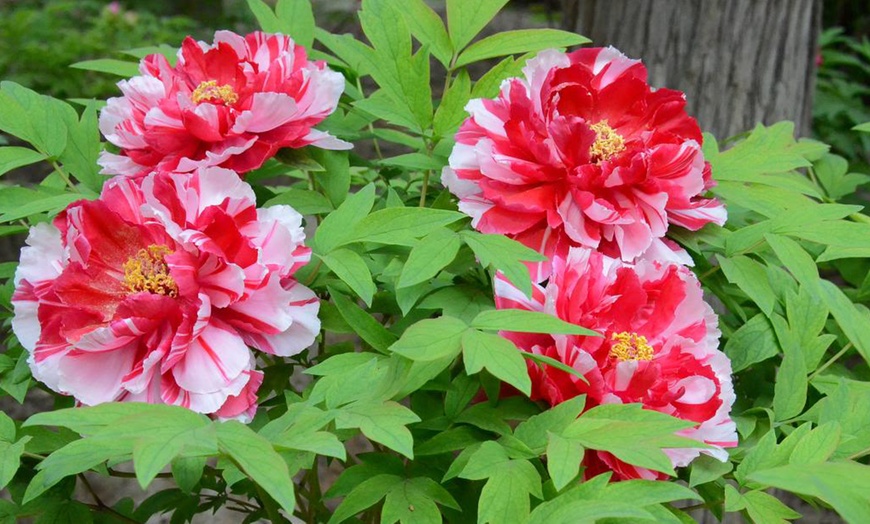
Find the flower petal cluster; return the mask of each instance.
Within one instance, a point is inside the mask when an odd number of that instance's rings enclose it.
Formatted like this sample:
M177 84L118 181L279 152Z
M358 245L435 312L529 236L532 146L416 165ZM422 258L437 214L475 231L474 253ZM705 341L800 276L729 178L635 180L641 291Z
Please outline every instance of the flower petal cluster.
M588 48L569 53L545 50L525 65L523 78L506 79L496 99L473 99L465 108L470 114L456 135L456 145L442 174L443 183L460 199L459 208L473 218L473 226L482 232L504 234L550 257L565 256L571 246L585 246L630 263L642 256L690 263L688 256L672 243L662 240L670 223L696 231L707 223L724 224L726 213L720 202L698 196L713 185L709 167L701 151L702 136L696 121L685 113L685 96L679 91L651 88L647 82L647 71L640 61L629 59L613 48ZM547 278L548 268L545 264L533 276L538 282Z
M545 286L535 285L532 298L527 297L501 276L496 280L496 307L506 309L515 308L544 312L599 332L602 337L502 333L524 351L551 357L577 370L586 380L552 367L529 365L533 386L532 397L555 405L581 394L587 395L587 407L610 403L641 403L645 408L668 414L697 424L677 434L711 445L709 449L665 449L675 466L685 466L701 452L725 461L728 456L724 448L737 446L736 425L728 416L735 397L731 380L730 360L718 349L718 320L711 307L704 302L700 283L689 269L679 264L645 261L630 265L587 248L572 248L566 257L554 260L552 274ZM605 452L589 451L584 460L589 476L612 469L615 479L644 478L663 478L662 474L627 464Z
M255 32L243 37L229 31L217 31L211 46L188 37L179 50L177 64L173 67L162 54L148 55L140 64L141 75L118 83L124 96L110 99L100 115L100 128L107 140L121 149L121 155L104 152L100 160L104 173L141 177L155 170L190 172L199 167L220 166L244 173L259 167L281 148L311 145L331 149L347 149L352 145L312 128L334 111L344 87L344 77L326 67L325 63L308 61L305 49L285 35Z
M256 408L257 391L263 379L249 346L277 356L295 355L311 344L319 331L319 303L313 292L292 278L295 271L310 259L310 250L305 247L301 215L286 205L257 210L253 191L234 171L208 166L189 173L153 173L140 180L118 176L107 183L98 201L76 201L52 221L32 228L15 277L13 330L30 354L29 361L34 376L55 391L74 396L81 404L90 405L111 401L139 401L178 405L221 418L251 419Z

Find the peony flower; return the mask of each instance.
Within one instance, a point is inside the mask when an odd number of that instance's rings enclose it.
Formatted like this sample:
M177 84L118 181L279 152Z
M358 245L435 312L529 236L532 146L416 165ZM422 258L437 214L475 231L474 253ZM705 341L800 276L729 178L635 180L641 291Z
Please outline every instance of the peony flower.
M718 349L719 332L717 318L709 305L704 302L700 284L691 271L677 264L641 261L634 267L585 248L572 248L566 259L555 259L552 275L544 288L536 284L531 300L501 277L496 280L496 307L542 311L602 333L602 337L543 335L502 333L522 350L554 358L583 374L588 384L576 376L548 366L528 366L533 386L532 397L555 405L581 394L587 394L587 407L609 403L641 403L645 408L668 414L697 424L677 434L714 446L709 449L665 449L675 467L685 466L702 452L723 461L729 457L724 448L737 445L736 427L729 415L735 397L731 380L730 360ZM615 479L642 478L664 478L663 474L623 463L608 453L589 451L584 461L589 477L604 470L613 470Z
M640 256L691 263L689 256L671 242L662 240L670 223L696 231L707 223L723 224L727 215L723 206L715 200L697 197L713 185L709 166L701 152L702 135L696 121L685 113L685 97L680 91L650 88L645 67L637 60L630 60L613 48L593 48L566 54L552 50L543 52L526 64L523 77L505 80L497 99L472 99L465 108L471 115L462 125L441 180L460 199L459 208L472 217L472 225L482 232L504 234L549 257L565 255L571 246L586 246L631 263ZM545 280L550 266L544 265L533 270L535 281Z
M328 69L323 61L308 62L305 50L285 35L256 32L243 37L229 31L217 31L211 46L187 37L179 50L177 66L172 67L163 55L148 55L140 64L141 75L118 84L124 96L110 99L100 115L100 128L107 140L122 149L120 155L103 152L100 161L104 173L141 177L155 170L190 172L198 167L220 166L244 173L259 167L281 148L313 145L329 149L347 149L352 145L312 128L334 111L344 87L343 76Z
M29 361L33 376L55 391L73 396L84 406L113 401L138 401L178 405L223 418L251 419L256 408L256 392L264 379L248 346L279 356L295 355L311 344L319 331L318 300L311 290L294 280L293 273L310 259L299 214L287 205L257 210L253 191L235 172L220 168L202 168L190 174L162 173L149 175L140 182L120 176L108 182L99 200L74 202L50 224L44 222L32 228L15 277L13 331L30 354Z

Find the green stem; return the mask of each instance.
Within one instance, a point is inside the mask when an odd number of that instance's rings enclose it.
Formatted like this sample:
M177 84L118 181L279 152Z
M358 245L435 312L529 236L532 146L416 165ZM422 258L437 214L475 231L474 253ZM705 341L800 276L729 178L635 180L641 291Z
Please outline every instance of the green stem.
M429 181L431 170L426 170L423 175L423 179L422 184L419 205L419 207L425 207L427 195Z
M817 375L826 369L834 363L840 358L849 350L852 348L852 344L853 343L849 342L836 354L827 361L820 367L815 370L808 378L808 382L813 380Z
M372 140L373 146L375 150L376 155L379 160L383 160L382 152L379 146L379 142L374 133L374 128L371 122L367 126L368 130L372 135ZM359 76L358 78L357 76L356 85L361 94L363 90Z
M79 190L73 183L70 176L68 175L56 161L53 160L50 162L55 171L59 172L58 173L67 185L72 191L77 193L80 192Z

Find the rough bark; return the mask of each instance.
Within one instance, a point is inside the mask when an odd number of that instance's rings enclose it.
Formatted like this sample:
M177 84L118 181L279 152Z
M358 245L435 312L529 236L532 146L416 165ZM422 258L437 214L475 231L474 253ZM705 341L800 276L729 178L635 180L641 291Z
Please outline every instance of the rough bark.
M817 0L562 0L565 27L593 39L595 45L613 45L631 57L641 57L649 68L651 85L676 89L686 92L689 112L697 117L702 127L723 138L751 129L758 122L768 124L785 119L795 121L798 135L808 135L810 130L815 60L821 17L821 2Z

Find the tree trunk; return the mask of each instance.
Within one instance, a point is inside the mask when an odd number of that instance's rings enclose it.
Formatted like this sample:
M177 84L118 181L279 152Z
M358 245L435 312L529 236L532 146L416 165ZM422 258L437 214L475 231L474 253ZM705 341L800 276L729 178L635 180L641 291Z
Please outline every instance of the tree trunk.
M821 17L821 2L817 0L562 0L565 27L591 38L595 45L613 45L630 57L643 59L649 70L649 80L653 86L677 89L685 92L688 100L688 111L697 118L702 128L722 138L751 129L758 122L769 124L785 119L794 121L798 135L809 135L815 64Z

